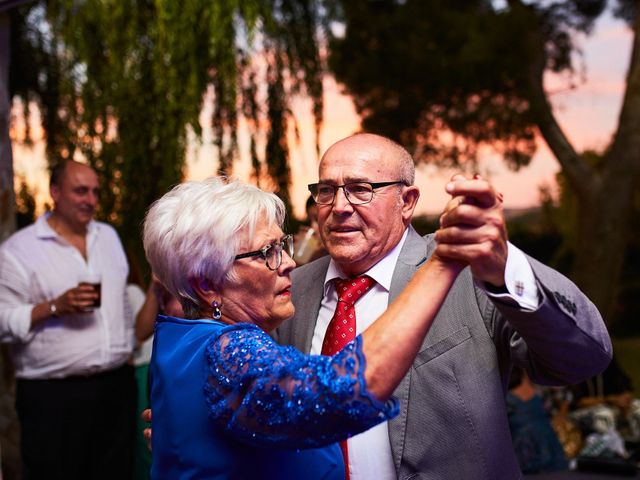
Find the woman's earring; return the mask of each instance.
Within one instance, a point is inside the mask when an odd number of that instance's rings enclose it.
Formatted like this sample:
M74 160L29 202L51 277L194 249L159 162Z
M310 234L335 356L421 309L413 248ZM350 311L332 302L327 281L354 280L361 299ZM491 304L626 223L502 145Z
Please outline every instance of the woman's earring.
M212 303L212 317L214 320L218 320L221 318L222 314L221 309L220 311L221 304L214 300Z

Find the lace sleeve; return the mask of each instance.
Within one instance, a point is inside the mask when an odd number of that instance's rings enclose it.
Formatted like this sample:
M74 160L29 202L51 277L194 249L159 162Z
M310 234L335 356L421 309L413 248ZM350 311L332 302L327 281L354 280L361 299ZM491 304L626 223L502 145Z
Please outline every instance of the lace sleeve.
M306 448L323 446L351 436L396 416L399 410L397 399L392 399L384 405L367 392L364 376L365 360L362 350L362 337L359 336L335 356L305 355L294 348L279 346L265 333L254 325L238 325L222 330L220 336L210 339L206 349L208 376L204 389L210 417L225 430L243 441L259 445L295 448Z

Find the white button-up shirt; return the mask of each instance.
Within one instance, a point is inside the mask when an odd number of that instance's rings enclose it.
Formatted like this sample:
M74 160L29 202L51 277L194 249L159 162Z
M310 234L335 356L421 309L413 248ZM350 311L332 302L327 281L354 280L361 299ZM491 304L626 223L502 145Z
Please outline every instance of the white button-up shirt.
M15 233L0 246L0 341L10 343L17 377L29 379L61 378L73 375L86 375L115 368L125 363L131 357L134 335L131 308L127 300L125 287L128 273L128 263L116 231L107 224L94 221L89 223L86 236L87 259L48 225L46 213L34 224ZM31 328L31 311L38 304L55 299L69 289L78 286L79 280L91 273L99 273L101 277L101 306L90 313L52 317Z
M350 480L366 480L374 478L380 480L396 480L396 474L388 431L388 424L384 422L367 431L348 439L348 451ZM392 277L399 256L408 234L407 229L399 243L381 260L365 273L377 282L355 305L356 317L356 333L360 334L370 326L387 308ZM508 255L505 273L505 282L508 293L494 295L487 292L489 296L499 299L507 297L515 301L524 309L535 309L538 305L538 293L533 272L523 252L508 243ZM325 277L324 293L312 341L311 354L320 354L325 333L334 313L338 299L333 280L337 278L347 278L332 258ZM479 281L477 286L487 291Z

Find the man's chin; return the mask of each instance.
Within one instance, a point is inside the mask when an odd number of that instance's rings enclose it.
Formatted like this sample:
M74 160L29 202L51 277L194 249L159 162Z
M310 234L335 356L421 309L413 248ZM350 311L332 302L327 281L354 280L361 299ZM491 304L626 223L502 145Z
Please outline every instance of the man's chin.
M339 265L347 265L359 263L365 259L368 256L361 251L356 248L355 249L353 244L334 244L326 246L328 252L332 259Z
M92 213L81 213L76 217L77 223L87 225L94 218L94 214Z

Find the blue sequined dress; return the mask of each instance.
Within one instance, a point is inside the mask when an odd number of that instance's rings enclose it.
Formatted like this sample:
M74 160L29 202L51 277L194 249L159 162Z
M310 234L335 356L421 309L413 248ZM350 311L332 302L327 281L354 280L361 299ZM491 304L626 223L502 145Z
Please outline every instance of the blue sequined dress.
M274 479L335 480L344 478L342 455L336 442L365 430L398 414L398 404L395 398L384 405L367 392L364 378L365 360L360 336L333 357L304 355L292 347L282 347L256 326L249 324L228 325L208 319L190 320L158 316L151 365L151 405L153 414L152 479Z

